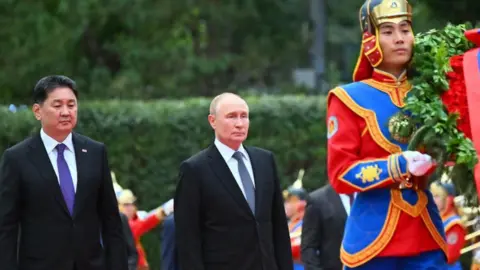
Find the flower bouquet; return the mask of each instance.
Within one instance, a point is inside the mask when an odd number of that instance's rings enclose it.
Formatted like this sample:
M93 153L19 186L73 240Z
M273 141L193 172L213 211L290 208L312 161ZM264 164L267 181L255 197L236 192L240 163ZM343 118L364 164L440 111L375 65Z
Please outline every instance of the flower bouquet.
M406 105L402 113L408 117L399 125L399 129L410 134L409 150L416 150L430 154L437 161L436 176L448 173L460 193L464 194L471 200L475 194L474 168L477 163L477 154L472 139L471 119L469 113L465 72L463 63L465 53L475 47L475 40L480 34L477 36L468 31L469 25L455 25L449 24L443 29L417 34L413 60L414 72L412 79L413 88L406 99Z

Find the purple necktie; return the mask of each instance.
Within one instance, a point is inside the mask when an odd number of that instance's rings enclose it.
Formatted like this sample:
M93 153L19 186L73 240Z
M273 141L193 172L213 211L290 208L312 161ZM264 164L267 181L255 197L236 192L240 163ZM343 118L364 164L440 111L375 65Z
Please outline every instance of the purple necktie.
M64 152L66 148L66 144L58 144L56 148L57 150L57 162L58 172L61 190L66 204L69 211L72 216L73 212L74 202L75 196L75 192L74 188L73 181L70 171L64 156Z

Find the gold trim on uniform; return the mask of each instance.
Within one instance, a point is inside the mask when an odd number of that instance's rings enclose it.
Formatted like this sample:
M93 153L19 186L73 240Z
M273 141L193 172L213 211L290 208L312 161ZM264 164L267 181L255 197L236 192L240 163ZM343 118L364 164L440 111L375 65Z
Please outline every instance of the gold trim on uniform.
M385 150L390 153L397 153L402 152L401 147L389 141L382 133L380 128L374 111L363 108L356 103L348 94L342 87L338 87L329 92L329 96L332 94L338 98L349 108L358 115L364 119L369 130L370 134L375 142Z
M418 198L416 205L412 205L403 199L403 196L401 190L397 189L391 189L391 194L392 202L393 204L404 212L408 214L413 217L418 217L426 207L428 202L428 199L424 191L418 190L416 191Z
M444 253L447 257L448 247L446 242L435 226L432 221L429 213L428 212L428 208L425 208L421 214L422 219L427 228L436 242L442 250Z
M455 219L449 222L445 228L445 232L446 232L453 227L453 226L458 224L459 225L463 228L465 228L465 225L463 223L460 218L456 219ZM456 216L455 212L450 214L445 216L442 216L442 221L444 222L453 216Z
M395 104L397 107L402 108L405 106L404 100L408 93L412 88L412 85L407 81L404 82L399 84L400 85L395 85L391 83L385 83L379 82L373 79L368 79L360 82L364 83L385 93L388 94L393 104ZM396 94L397 92L400 96L399 98Z
M341 260L343 264L351 268L357 267L369 261L380 253L387 246L394 234L401 213L399 209L390 203L386 219L381 231L375 240L366 247L359 251L353 254L347 252L342 245L340 253Z

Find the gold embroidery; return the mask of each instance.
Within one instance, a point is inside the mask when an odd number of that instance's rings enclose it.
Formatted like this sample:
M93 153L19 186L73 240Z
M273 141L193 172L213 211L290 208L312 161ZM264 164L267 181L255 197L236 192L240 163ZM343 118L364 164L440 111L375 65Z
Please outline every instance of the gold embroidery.
M385 182L394 183L394 181L391 174L389 169L389 177L366 187L364 188L358 186L345 178L346 173L347 174L354 168L360 164L365 163L364 161L358 161L353 164L349 167L339 176L339 180L356 189L359 191L364 191L372 189L377 188L377 187L385 184ZM372 162L376 162L378 161L383 162L387 160L388 159L372 159L374 160L369 160L368 163Z
M377 81L373 79L366 79L368 80L363 80L362 83L364 83L368 85L373 87L378 90L388 94L393 104L395 104L397 107L402 108L405 106L404 100L410 90L411 90L412 86L408 81L405 81L397 85L390 83L384 83ZM397 88L398 90L398 96L397 93Z
M395 155L395 164L394 168L396 169L399 176L400 177L395 180L399 181L403 181L410 178L411 176L411 175L407 168L408 168L408 161L405 162L407 163L405 166L405 173L402 173L400 163L400 156L402 156L402 153L399 153Z
M365 120L371 135L374 141L381 147L390 153L397 153L402 151L401 147L389 141L382 133L377 121L376 116L374 111L363 108L356 103L348 94L344 89L338 87L331 91L330 90L329 96L332 94L338 98L348 107L354 112Z
M375 181L376 180L380 180L380 175L383 171L383 170L379 168L377 164L373 165L371 165L365 166L361 168L361 172L356 174L355 177L362 180L362 183L370 183Z
M390 241L396 228L401 212L402 211L393 204L390 204L385 223L378 237L369 245L357 253L353 254L346 252L342 245L341 252L341 259L343 264L351 268L357 267L369 261L382 251ZM424 208L420 215L431 235L445 254L447 254L447 244L433 223L428 212L428 208Z
M353 254L347 252L342 245L340 253L340 256L343 264L351 268L357 267L365 263L373 258L377 255L385 248L392 238L396 228L400 215L400 210L390 204L385 222L381 231L378 237L370 244L366 247L359 251Z
M411 205L411 204L404 200L400 189L391 189L392 204L393 204L406 213L413 217L418 217L423 211L426 207L428 202L428 199L424 191L418 190L420 191L416 191L418 198L418 199L415 205Z
M428 212L428 208L425 208L421 215L423 221L432 236L436 242L442 250L444 253L446 257L447 255L448 248L444 239L440 233L439 234L438 230L433 223Z
M400 179L401 175L400 176L399 171L397 168L397 164L396 160L398 160L398 155L394 154L392 154L391 156L390 154L388 161L388 165L389 173L393 179L393 180L397 181Z
M412 119L408 116L400 112L390 117L388 124L388 129L390 133L392 138L398 142L404 144L408 143L416 130L416 126Z

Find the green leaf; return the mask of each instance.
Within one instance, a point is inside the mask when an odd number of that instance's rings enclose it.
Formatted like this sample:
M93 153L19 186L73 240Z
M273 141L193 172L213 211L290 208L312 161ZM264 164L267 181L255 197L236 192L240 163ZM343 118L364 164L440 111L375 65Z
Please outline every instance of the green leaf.
M458 113L448 113L445 109L440 96L444 91L448 91L449 85L446 73L452 70L449 61L450 57L458 54L462 54L474 46L464 36L464 31L468 29L466 25L456 25L448 24L445 28L438 30L432 30L425 33L417 34L413 62L418 72L417 76L412 78L413 87L409 96L405 100L404 111L408 111L423 128L418 129L411 139L409 149L415 149L421 145L427 146L427 152L435 156L439 162L440 170L444 169L444 163L455 157L453 161L463 166L456 166L457 176L454 180L464 190L469 190L475 192L474 182L469 175L473 175L473 170L478 161L476 152L472 142L457 129L457 122L459 117Z

